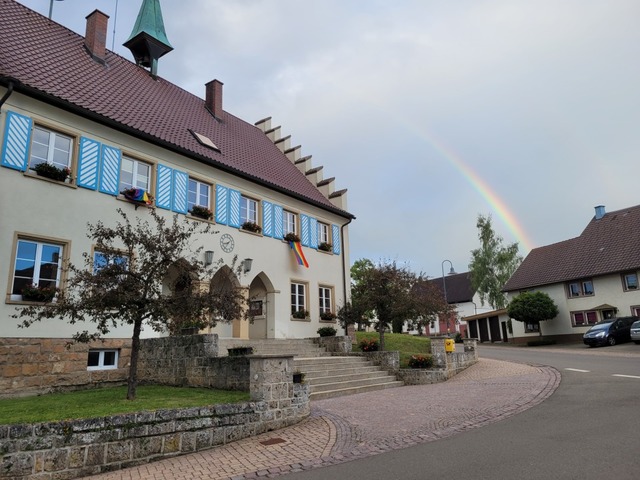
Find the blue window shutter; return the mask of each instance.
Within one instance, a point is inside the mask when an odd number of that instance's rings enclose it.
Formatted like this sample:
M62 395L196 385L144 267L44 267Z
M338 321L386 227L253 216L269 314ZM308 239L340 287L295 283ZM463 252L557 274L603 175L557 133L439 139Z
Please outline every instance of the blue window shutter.
M273 205L273 223L274 227L273 232L273 237L277 239L282 239L284 235L283 232L283 207L279 205Z
M241 194L239 191L230 189L229 192L229 202L228 206L229 210L228 215L228 225L233 227L240 228L240 206Z
M96 190L98 185L98 169L99 165L101 144L98 141L84 137L81 137L80 142L77 184L78 186L92 190Z
M114 147L104 145L102 149L99 188L100 192L112 195L118 195L121 155L120 150Z
M340 227L337 225L333 224L332 227L332 237L333 253L339 255L341 251L340 232Z
M157 164L157 171L156 194L156 205L160 208L169 210L172 206L173 180L173 171L171 168L161 164Z
M220 224L226 225L228 221L228 188L220 185L216 185L216 222Z
M262 221L262 225L263 229L262 231L263 235L269 237L273 236L273 204L266 201L262 201L263 214Z
M309 247L314 248L318 248L318 232L317 227L318 223L316 218L310 217L309 222L310 239L309 243Z
M309 221L309 216L304 214L300 214L301 234L301 244L304 246L309 246L310 242Z
M21 171L26 171L28 163L28 156L32 125L33 123L29 117L12 112L7 112L2 158L0 164L5 167Z
M174 170L173 173L173 210L180 213L186 214L188 204L187 200L188 178L188 174L182 171Z

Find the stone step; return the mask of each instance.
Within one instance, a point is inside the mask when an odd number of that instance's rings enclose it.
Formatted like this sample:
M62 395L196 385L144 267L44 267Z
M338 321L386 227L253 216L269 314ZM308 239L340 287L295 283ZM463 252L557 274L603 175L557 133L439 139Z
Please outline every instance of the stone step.
M332 390L328 390L319 392L310 392L310 400L317 400L360 393L398 387L403 385L403 382L399 381L393 381L391 382L383 383L366 386L340 388Z
M324 357L314 357L310 358L300 357L295 359L295 365L301 368L314 367L320 365L329 365L333 366L348 365L368 365L372 364L364 357L358 356L328 356Z
M395 377L383 373L382 375L375 377L356 380L338 381L328 382L320 384L311 384L310 389L311 393L321 392L335 390L341 390L346 388L350 388L364 386L370 386L384 384L396 381Z
M372 371L362 372L357 372L346 374L317 376L312 373L314 372L305 372L305 383L308 383L312 386L316 386L330 384L338 384L346 382L350 382L354 383L360 381L377 381L381 380L385 381L390 379L395 380L395 377L394 377L377 369Z
M351 366L340 368L335 368L331 367L308 369L310 368L304 368L304 372L306 374L306 378L318 378L335 376L336 374L341 375L348 375L361 373L378 372L380 371L379 367L372 365L368 366ZM302 371L303 369L296 367Z

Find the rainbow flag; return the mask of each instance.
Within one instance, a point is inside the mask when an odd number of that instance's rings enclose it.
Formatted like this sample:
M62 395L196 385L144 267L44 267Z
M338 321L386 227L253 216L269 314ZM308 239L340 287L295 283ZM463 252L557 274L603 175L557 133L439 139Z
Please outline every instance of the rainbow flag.
M290 241L289 243L291 248L294 252L298 265L303 266L309 269L309 265L307 261L303 252L302 247L300 242L296 242Z
M147 204L151 204L151 200L149 196L145 190L137 188L127 189L124 193L125 198L134 201L143 202Z

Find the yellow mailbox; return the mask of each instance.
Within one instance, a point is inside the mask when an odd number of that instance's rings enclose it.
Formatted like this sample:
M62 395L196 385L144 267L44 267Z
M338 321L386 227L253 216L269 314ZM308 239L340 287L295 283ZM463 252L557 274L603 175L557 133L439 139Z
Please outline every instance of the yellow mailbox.
M454 352L455 350L455 343L453 339L445 339L445 352Z

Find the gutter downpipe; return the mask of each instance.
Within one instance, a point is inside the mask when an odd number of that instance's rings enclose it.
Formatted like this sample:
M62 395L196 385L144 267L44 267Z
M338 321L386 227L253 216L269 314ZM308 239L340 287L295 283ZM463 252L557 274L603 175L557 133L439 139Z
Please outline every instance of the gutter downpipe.
M13 81L9 81L9 83L7 87L7 91L0 100L0 110L2 107L14 90L14 85Z
M351 217L348 222L341 226L341 244L343 255L343 292L345 305L347 301L347 283L346 268L345 262L346 258L344 256L345 248L345 244L344 229L352 222L355 217ZM345 336L348 336L347 329L348 327L345 323L344 331L345 329Z

